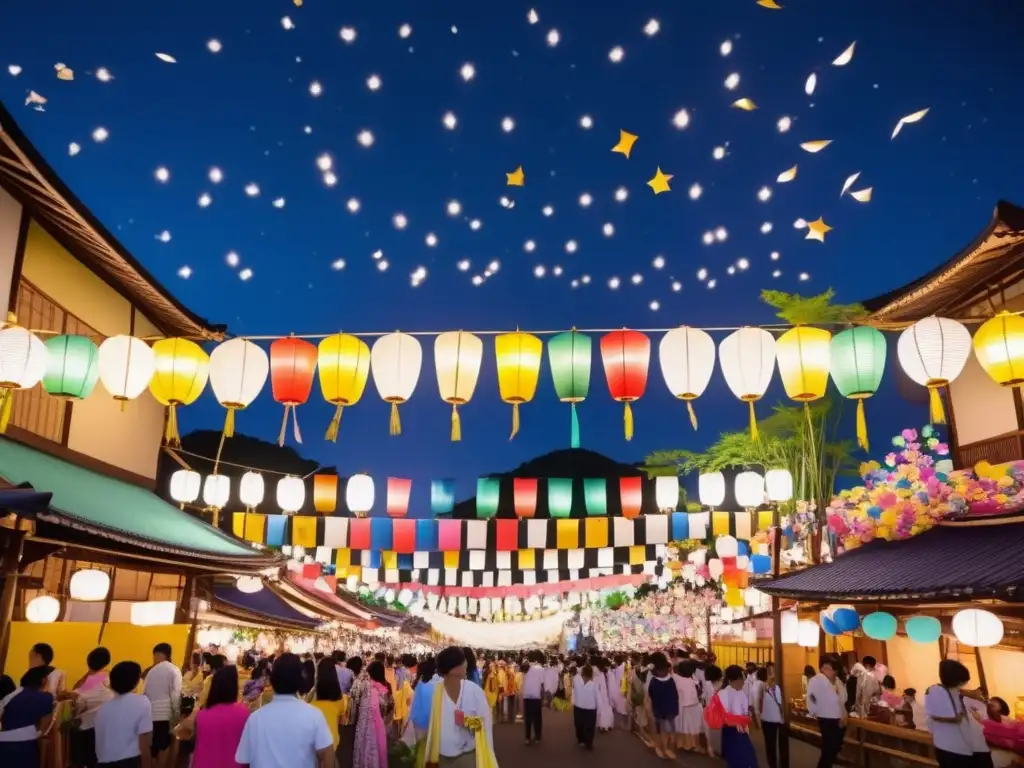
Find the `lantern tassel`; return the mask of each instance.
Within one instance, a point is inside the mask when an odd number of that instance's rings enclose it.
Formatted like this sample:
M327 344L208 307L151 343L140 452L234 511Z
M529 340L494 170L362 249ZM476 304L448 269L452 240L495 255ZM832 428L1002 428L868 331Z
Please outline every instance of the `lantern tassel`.
M946 419L942 398L938 387L929 387L930 420L932 424L946 424Z
M634 435L634 421L630 402L624 402L624 432L626 441L631 441Z
M513 403L512 418L512 427L509 439L510 441L519 433L520 425L519 402Z
M867 424L866 420L864 399L858 399L856 414L856 433L858 446L866 452L870 450L869 446Z
M754 405L754 400L748 401L749 411L750 433L751 439L758 442L759 438L756 416Z
M0 433L5 433L9 423L12 411L13 401L13 390L5 388L0 395Z
M287 429L287 425L289 412L292 406L286 404L284 408L283 416L279 432L278 441L279 448L284 446Z
M580 425L575 401L571 405L571 441L570 446L575 449L580 448Z
M397 402L393 401L391 404L390 425L390 435L393 436L401 435L401 425Z
M336 442L339 433L344 405L338 404L325 434L325 440L332 442Z
M297 406L293 405L291 408L292 416L293 436L297 444L303 444L302 436L297 419Z
M223 437L230 438L234 436L235 432L235 409L230 407L226 409L226 414L225 421L222 433Z
M120 409L123 414L126 410L127 399L125 398L121 398L120 401Z
M171 447L180 447L181 445L177 421L176 404L170 403L168 407L164 438L167 445Z
M686 401L687 408L690 422L692 427L695 431L698 429L698 422L697 417L695 411L693 407L692 401Z
M450 439L454 442L461 441L461 422L457 407L457 405L453 404L451 419L451 432Z

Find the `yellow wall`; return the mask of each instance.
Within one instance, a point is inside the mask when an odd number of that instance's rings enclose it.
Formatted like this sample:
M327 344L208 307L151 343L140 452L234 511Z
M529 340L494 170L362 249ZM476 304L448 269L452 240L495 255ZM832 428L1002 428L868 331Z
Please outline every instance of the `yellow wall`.
M4 190L0 187L0 307L5 317L9 301L22 213L22 206Z
M73 404L68 448L145 477L155 478L163 427L163 408L147 393L127 404L124 412L100 384L88 399ZM23 276L55 302L103 335L129 334L131 330L131 306L128 301L72 256L34 221L30 226L23 267ZM158 332L151 322L136 312L134 336L148 336Z
M34 624L26 622L13 622L5 672L17 682L28 667L28 652L35 643L46 642L54 648L54 666L66 674L68 688L87 671L86 655L100 644L111 652L112 665L120 661L137 661L144 669L152 665L152 647L161 642L171 643L173 651L173 662L180 665L185 655L185 646L190 626L185 624L166 626L142 627L124 623L111 623L106 626L101 644L97 642L101 623L58 622L50 624Z

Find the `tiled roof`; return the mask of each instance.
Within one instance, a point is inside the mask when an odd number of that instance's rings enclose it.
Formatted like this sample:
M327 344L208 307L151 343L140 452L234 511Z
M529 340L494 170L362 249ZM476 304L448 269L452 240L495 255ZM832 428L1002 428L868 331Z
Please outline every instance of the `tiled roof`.
M229 606L265 616L285 623L314 628L320 623L317 619L309 617L297 610L270 589L265 588L255 593L243 593L234 586L218 585L214 591L214 599Z
M1012 523L992 525L942 525L910 539L894 542L876 541L837 557L834 561L758 584L758 589L775 596L807 600L833 600L854 601L902 600L923 602L956 599L998 598L1011 601L1024 601L1024 517Z

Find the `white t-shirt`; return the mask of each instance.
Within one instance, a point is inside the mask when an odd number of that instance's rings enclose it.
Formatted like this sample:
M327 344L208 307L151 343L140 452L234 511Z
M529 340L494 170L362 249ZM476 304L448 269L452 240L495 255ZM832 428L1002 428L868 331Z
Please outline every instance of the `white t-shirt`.
M837 680L833 683L824 675L819 673L809 681L806 695L808 712L815 718L834 719L839 720L845 716L846 691L844 686Z
M493 745L491 711L490 705L482 689L474 683L463 680L461 686L458 701L453 701L444 689L441 693L442 709L439 751L440 756L454 758L475 749L475 735L466 728L457 725L455 719L455 710L461 710L465 716L481 717L488 744Z
M772 723L782 723L781 703L782 699L781 688L777 685L771 686L761 683L764 687L764 693L761 704L762 708L760 714L762 721Z
M749 716L750 704L747 695L742 689L738 690L730 685L724 685L718 693L718 695L725 711L734 715L745 716Z
M541 699L543 686L545 678L545 669L537 664L531 665L523 677L522 688L522 695L523 699Z
M933 685L925 691L924 706L927 717L928 730L931 732L934 746L938 749L957 754L970 755L976 752L988 752L989 748L985 742L982 727L971 715L966 707L959 691L952 691L940 685ZM960 717L956 723L937 722L933 717Z
M180 705L182 682L182 675L180 669L169 661L165 660L152 667L146 676L143 693L150 701L152 705L152 716L154 722L171 720L173 713Z
M597 695L596 686L593 681L584 681L578 675L573 683L572 702L574 707L586 710L597 710Z
M152 732L152 710L150 701L147 697L132 693L118 695L103 704L97 712L94 725L97 760L100 764L130 759L140 755L139 736Z
M236 762L248 765L252 768L310 768L316 765L316 752L333 746L333 736L321 711L295 696L275 695L271 700L253 713L246 721L235 757Z

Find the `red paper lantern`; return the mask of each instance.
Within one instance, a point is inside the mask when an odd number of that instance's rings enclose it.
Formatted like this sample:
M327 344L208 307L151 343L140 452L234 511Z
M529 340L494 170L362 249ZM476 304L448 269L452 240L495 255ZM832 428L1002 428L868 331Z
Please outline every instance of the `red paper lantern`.
M407 516L411 490L412 480L399 478L389 477L387 480L387 505L386 507L388 516L392 518L403 518Z
M283 447L289 413L292 415L294 438L301 445L302 440L295 413L296 406L306 403L311 392L317 361L317 347L310 342L293 337L286 337L274 341L270 346L270 375L274 400L284 405L285 409L279 435L278 445Z
M627 519L636 519L641 514L642 498L642 477L620 477L620 498L623 517Z
M538 493L538 478L514 478L513 483L515 515L521 519L535 517Z
M624 428L626 441L631 440L633 436L633 418L630 404L643 396L646 387L650 358L650 340L645 334L632 330L611 331L600 339L600 350L610 393L613 399L624 404Z

